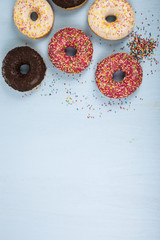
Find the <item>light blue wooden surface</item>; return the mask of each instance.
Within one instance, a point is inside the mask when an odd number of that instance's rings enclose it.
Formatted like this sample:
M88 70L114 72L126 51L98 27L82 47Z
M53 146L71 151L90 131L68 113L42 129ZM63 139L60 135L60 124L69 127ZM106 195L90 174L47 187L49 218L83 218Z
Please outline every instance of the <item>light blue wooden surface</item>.
M44 82L40 88L32 92L31 96L18 93L9 88L0 75L0 188L0 240L52 240L107 240L160 240L160 120L160 86L159 65L152 64L148 59L142 66L144 71L143 84L135 94L123 102L122 106L129 111L120 109L119 101L109 104L109 99L103 98L97 89L94 80L96 63L114 52L120 51L121 46L125 46L123 51L130 53L126 45L128 38L124 39L123 43L102 41L91 32L87 24L87 11L93 0L89 0L87 4L79 10L68 12L62 10L52 5L55 12L55 25L50 34L45 38L37 41L31 40L19 33L13 23L12 12L15 1L7 0L1 1L0 6L1 11L0 18L0 58L1 62L9 50L16 46L20 46L26 43L37 50L44 58L48 67L47 74ZM47 51L48 43L53 34L59 29L66 26L71 26L84 30L92 39L94 46L94 57L91 67L79 77L68 76L53 68L48 58ZM160 5L159 0L129 0L136 12L136 26L141 28L143 20L147 35L151 32L155 39L159 33L157 20L160 16ZM72 105L67 102L69 97L75 97L77 93L78 102ZM100 109L103 102L107 103L107 107ZM92 104L95 109L90 110L87 106Z

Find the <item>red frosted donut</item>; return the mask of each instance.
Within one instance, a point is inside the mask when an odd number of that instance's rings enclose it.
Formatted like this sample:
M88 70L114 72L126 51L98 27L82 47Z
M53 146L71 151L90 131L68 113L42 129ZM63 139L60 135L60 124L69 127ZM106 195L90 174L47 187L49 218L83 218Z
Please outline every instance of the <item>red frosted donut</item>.
M136 91L137 87L138 89L142 82L142 80L143 72L140 63L133 57L125 53L118 53L106 58L100 63L98 64L96 72L96 79L97 85L100 91L106 96L110 98L123 98L127 97ZM114 80L113 81L113 76L116 71L120 71L124 72L124 77L122 81L118 82Z
M79 73L86 69L89 65L91 61L93 53L93 46L91 41L87 35L82 31L74 28L64 28L57 32L52 38L49 44L49 46L48 51L51 62L60 70L67 73ZM66 52L66 49L71 47L76 50L76 54L73 56L68 56Z

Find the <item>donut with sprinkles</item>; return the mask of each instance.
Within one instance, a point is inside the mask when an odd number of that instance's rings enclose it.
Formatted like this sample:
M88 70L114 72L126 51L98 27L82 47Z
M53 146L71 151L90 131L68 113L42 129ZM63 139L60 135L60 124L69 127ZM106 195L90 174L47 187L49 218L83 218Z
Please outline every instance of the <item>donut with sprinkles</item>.
M126 53L118 53L105 58L103 61L98 64L96 72L96 82L98 87L101 92L101 93L110 98L113 98L118 99L127 97L132 94L138 89L142 82L142 80L143 72L140 64L135 58L131 56ZM117 81L113 80L114 73L118 71L122 71L124 73L124 77L122 81Z
M135 24L135 21L133 8L130 3L129 3L125 0L96 0L91 6L88 13L88 22L91 29L95 34L102 38L106 40L119 40L127 36L132 30Z
M82 31L74 28L70 28L69 27L62 29L55 34L52 38L49 44L48 50L50 61L51 59L52 64L60 70L67 73L79 73L83 71L89 66L92 59L93 53L93 46L91 41L87 35ZM76 53L74 56L69 56L66 51L69 47L75 49Z
M15 4L14 9L13 16L15 24L19 30L21 32L25 35L29 37L34 39L38 39L43 37L47 35L51 30L53 26L54 22L54 15L53 10L49 3L45 0L17 0Z

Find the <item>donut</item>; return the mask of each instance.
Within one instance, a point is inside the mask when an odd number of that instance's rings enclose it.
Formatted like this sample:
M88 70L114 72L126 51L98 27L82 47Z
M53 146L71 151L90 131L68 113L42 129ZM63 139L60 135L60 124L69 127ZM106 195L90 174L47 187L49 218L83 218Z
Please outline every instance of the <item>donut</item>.
M66 0L52 0L53 2L54 3L58 6L64 9L68 10L72 10L80 7L84 5L87 1L88 0L68 0L70 1Z
M55 34L50 41L48 49L49 57L53 65L55 66L60 70L67 73L79 73L86 69L89 65L91 61L93 53L93 46L91 41L87 35L82 31L74 28L68 28L70 27L62 29ZM66 50L71 47L76 50L76 55L72 56L68 56L66 52Z
M91 29L95 34L102 38L106 40L119 40L127 36L132 30L135 24L134 12L132 6L125 0L96 0L91 6L88 13L88 22Z
M8 53L4 59L2 65L2 74L7 84L12 87L12 88L21 92L29 91L33 89L39 85L42 81L44 79L46 70L46 66L41 56L33 49L27 46L22 46L24 47L19 47L15 48L8 52ZM29 68L27 73L21 73L21 66L22 66L26 64Z
M132 94L138 89L142 82L142 80L143 72L140 64L135 58L131 56L126 53L117 53L106 58L101 62L98 64L96 72L96 82L99 89L104 95L110 98L113 98L118 99L127 97ZM118 81L113 80L113 78L114 74L118 71L122 71L124 73L124 77L122 81L116 82Z
M15 24L20 31L21 32L25 35L29 37L34 39L38 39L43 37L47 35L51 30L53 26L54 20L54 14L52 9L49 3L45 0L17 0L15 4L14 9L13 16ZM33 20L32 18L33 15Z

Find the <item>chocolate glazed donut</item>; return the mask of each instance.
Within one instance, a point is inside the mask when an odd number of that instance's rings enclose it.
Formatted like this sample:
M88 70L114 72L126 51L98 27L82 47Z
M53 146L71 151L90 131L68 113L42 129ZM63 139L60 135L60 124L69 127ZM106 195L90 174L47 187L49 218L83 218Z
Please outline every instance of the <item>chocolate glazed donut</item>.
M23 47L18 47L14 49L11 50L6 56L3 61L2 68L2 74L7 84L12 87L12 88L21 92L29 91L33 89L39 85L42 81L44 78L46 70L46 66L41 56L33 49L29 47L25 46ZM24 65L28 65L28 69L27 73L22 73L21 70L21 66L23 66Z
M72 10L70 9L74 9L80 7L88 1L86 0L68 0L70 1L66 0L52 0L56 5L62 8Z

